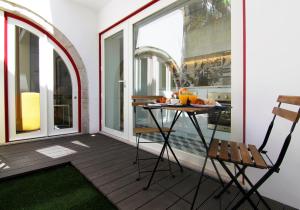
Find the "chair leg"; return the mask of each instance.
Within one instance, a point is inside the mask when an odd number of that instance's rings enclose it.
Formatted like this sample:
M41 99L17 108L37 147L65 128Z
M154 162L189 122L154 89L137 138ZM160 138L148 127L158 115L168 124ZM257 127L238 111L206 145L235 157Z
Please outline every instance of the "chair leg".
M162 157L164 157L165 148L162 155ZM165 158L161 158L161 162L165 161L164 160L164 159Z
M202 167L201 174L197 185L196 192L195 192L191 208L191 210L193 209L195 204L198 193L200 186L200 185L202 181L202 179L204 175L205 168L207 163L207 159L208 157L206 156L204 163Z
M136 158L138 169L138 178L135 180L139 181L140 179L140 165L139 150L139 143L141 134L138 135L137 144L137 149Z
M246 193L245 193L243 198L242 198L237 202L233 208L234 209L236 209L240 207L242 203L246 202L245 201L245 200L249 200L250 196L255 192L256 192L259 187L275 172L273 170L269 170L253 187Z
M211 157L210 159L214 168L216 172L220 183L222 187L224 187L224 183L218 170L213 159Z
M218 194L213 197L218 198L220 198L221 195L228 190L228 188L232 185L234 181L232 180L226 184ZM242 168L242 170L238 170L240 171L235 175L236 180L242 173L242 171L243 170L243 172L247 167L245 166Z
M256 205L253 202L248 195L248 197L246 197L247 194L243 188L235 177L224 163L223 161L219 160L218 160L219 162L230 177L234 182L240 191L241 192L243 193L245 200L242 201L238 206L238 208L241 204L242 203L247 199L248 201L254 209L257 209ZM232 209L237 209L235 205Z
M133 164L137 164L138 152L138 141L140 134L136 134L136 157L134 162L133 163Z
M239 195L240 194L239 190L233 197L232 199L227 205L224 209L226 210L229 209L229 208Z
M260 193L256 190L254 192L256 193L259 198L263 203L267 209L271 209L270 207ZM245 175L244 170L242 173L245 179L252 188L254 187L253 183L251 182L249 178ZM236 167L239 169L237 170L241 170L241 169L237 164Z

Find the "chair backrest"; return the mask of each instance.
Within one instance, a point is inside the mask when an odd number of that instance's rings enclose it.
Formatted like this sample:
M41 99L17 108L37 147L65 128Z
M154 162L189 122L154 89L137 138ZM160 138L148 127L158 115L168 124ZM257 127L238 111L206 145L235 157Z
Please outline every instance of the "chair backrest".
M133 100L132 105L134 109L134 121L136 124L136 109L138 106L147 105L147 104L159 99L164 98L164 96L147 96L138 95L134 96L131 96L132 100ZM163 127L163 115L161 110L161 121Z
M259 151L262 151L266 145L269 139L274 123L275 120L277 116L285 119L292 122L292 124L289 132L286 138L277 160L275 164L274 163L274 167L278 169L282 162L287 150L291 140L292 134L295 128L295 127L299 120L300 114L300 96L284 96L280 95L277 100L278 104L279 103L277 107L274 107L272 112L274 116L270 124L268 129L264 140L263 143L259 149ZM297 112L289 110L282 108L281 107L282 104L288 104L298 106L298 110Z
M281 104L284 103L293 105L300 106L300 97L298 96L279 96L277 100L279 103L278 107L274 107L273 112L273 114L281 117L291 121L294 123L297 123L299 119L299 111L297 112L292 111L281 108L280 107Z

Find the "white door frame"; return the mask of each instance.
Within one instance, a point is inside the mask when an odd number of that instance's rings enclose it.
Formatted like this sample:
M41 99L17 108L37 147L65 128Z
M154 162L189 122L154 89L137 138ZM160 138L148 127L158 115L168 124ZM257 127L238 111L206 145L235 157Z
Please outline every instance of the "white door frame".
M102 115L101 123L102 125L102 131L104 132L120 138L128 139L129 135L128 130L129 132L129 125L131 116L128 113L130 101L129 98L129 86L131 86L129 80L130 76L128 66L129 59L128 50L128 37L129 37L127 24L120 24L120 25L103 34L101 37L101 54L103 55L101 58L101 72L102 78L101 87L102 93L100 97L101 97L102 111L101 109ZM110 37L119 32L123 30L123 74L124 86L123 84L124 90L124 102L123 106L124 114L123 118L124 120L124 128L123 132L112 129L105 126L105 119L106 115L105 110L105 58L105 39Z
M7 41L8 49L8 93L9 115L9 123L10 141L21 140L25 139L42 137L47 136L47 113L47 101L46 103L47 97L47 83L45 83L45 77L41 71L42 67L42 63L41 61L45 60L45 51L40 47L46 44L47 40L46 36L39 31L20 21L12 18L8 18L8 37ZM39 50L41 50L39 54L39 79L40 85L39 83L40 89L40 130L25 133L17 134L16 131L16 120L15 97L15 46L16 46L15 39L15 26L19 26L29 31L39 37Z
M31 26L19 20L9 17L8 20L8 60L8 102L10 104L9 109L9 141L23 140L27 139L44 137L49 136L66 134L78 132L78 86L75 71L71 63L63 51L51 40L43 33ZM16 112L14 104L15 104L15 31L15 26L18 26L27 30L39 37L39 71L40 93L40 117L41 121L40 130L26 133L16 134ZM54 129L54 110L53 87L54 76L53 59L53 50L55 50L63 60L67 67L71 78L72 86L72 105L73 127L64 129Z
M0 85L0 130L3 132L0 132L0 144L3 143L5 143L5 114L4 90L5 89L4 84L4 45L2 44L0 44ZM0 40L4 40L4 12L0 10Z

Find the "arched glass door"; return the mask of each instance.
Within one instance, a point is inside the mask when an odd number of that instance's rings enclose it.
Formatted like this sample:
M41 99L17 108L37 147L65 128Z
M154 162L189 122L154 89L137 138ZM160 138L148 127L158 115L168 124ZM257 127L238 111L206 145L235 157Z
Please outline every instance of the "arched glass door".
M50 76L54 79L49 80L48 87L48 101L51 105L48 110L48 116L50 116L48 120L48 129L49 135L56 135L69 133L78 132L78 94L78 88L76 78L74 71L69 71L74 67L68 62L66 62L67 58L64 54L60 49L56 47L52 49L51 55L52 57L51 75Z
M8 22L8 79L9 111L9 140L11 141L31 138L35 138L69 133L78 132L78 118L77 114L78 108L77 94L78 88L75 74L72 66L63 52L50 40L43 34L34 28L20 21L9 17Z

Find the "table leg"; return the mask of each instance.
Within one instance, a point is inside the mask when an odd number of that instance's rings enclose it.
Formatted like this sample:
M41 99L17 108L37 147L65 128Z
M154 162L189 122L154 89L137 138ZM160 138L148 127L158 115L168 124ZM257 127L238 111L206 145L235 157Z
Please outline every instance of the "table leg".
M167 144L167 145L171 152L177 163L180 168L181 172L183 172L183 169L176 156L174 152L169 143L168 141Z
M204 163L202 167L202 169L199 181L198 182L198 183L195 194L194 195L194 196L191 208L192 210L194 207L195 203L198 193L200 186L204 173L207 161L207 155L204 162Z
M168 141L172 130L175 124L179 118L182 112L176 111L176 113L175 114L169 130L166 136L164 132L163 132L161 127L157 121L152 111L151 110L150 108L149 110L150 114L159 130L160 130L160 132L165 142L167 142L167 145L171 152L177 163L181 169L182 172L183 170L183 169L179 162L177 158ZM165 147L164 149L166 149Z
M156 164L152 172L151 176L147 185L144 189L145 190L147 190L150 186L153 178L156 171L161 158L162 158L162 156L164 152L166 145L167 145L166 142L165 142L158 158L156 162Z
M188 115L196 130L201 140L204 145L206 152L206 159L208 155L208 152L209 148L207 144L204 136L200 127L197 119L195 115L195 113L188 113ZM214 161L215 160L210 159L216 172L221 185L224 186L224 184L223 180L222 180L219 172ZM212 140L214 138L217 127L217 123L214 129L213 132L211 139ZM218 118L217 122L219 121L220 115L221 112L219 112Z
M167 135L166 137L165 133L162 130L162 129L158 123L151 109L148 109L150 114L159 130L164 140L164 143L162 149L158 158L156 162L156 164L152 172L151 176L147 185L144 189L145 190L147 190L150 186L155 173L157 169L159 163L163 155L166 148L166 147L170 147L169 148L177 163L180 167L182 172L182 167L179 162L176 156L168 142L168 141L171 131L173 128L175 124L182 112L176 111L175 115L172 122L171 126Z

